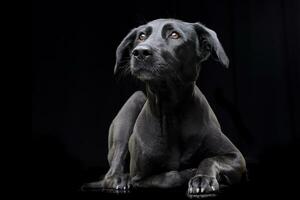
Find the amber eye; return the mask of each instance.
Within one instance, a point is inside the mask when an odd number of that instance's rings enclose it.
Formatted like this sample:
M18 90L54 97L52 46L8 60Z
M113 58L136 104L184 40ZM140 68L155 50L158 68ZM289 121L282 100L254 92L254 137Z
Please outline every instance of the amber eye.
M146 34L142 33L141 33L138 38L140 41L144 41L146 38L147 37Z
M180 36L179 33L178 33L174 31L174 32L171 33L169 37L173 39L177 39L181 37Z

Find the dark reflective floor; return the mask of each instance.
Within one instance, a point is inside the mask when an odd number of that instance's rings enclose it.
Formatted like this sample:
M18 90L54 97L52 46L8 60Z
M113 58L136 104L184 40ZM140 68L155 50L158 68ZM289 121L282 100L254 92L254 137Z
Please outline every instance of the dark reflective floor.
M91 167L85 167L79 160L73 159L58 148L54 148L50 151L48 147L45 143L39 143L38 147L33 145L34 155L30 184L27 180L21 180L22 185L29 186L32 193L41 195L42 198L54 194L55 196L65 194L69 197L73 196L86 198L87 197L95 197L95 199L158 199L187 199L186 194L186 188L182 188L169 190L138 190L128 194L113 194L101 192L81 192L80 188L84 183L96 181L102 175L107 171L107 167L101 167L97 166ZM249 181L226 190L214 199L248 199L255 200L258 198L267 199L281 197L285 199L296 199L293 195L297 195L299 188L300 173L299 172L300 167L299 160L299 145L295 145L287 148L282 148L267 150L260 156L260 162L254 163L248 162L247 164Z
M143 189L135 190L130 193L126 194L120 194L104 192L86 192L80 194L82 195L88 195L86 196L92 195L99 198L104 199L189 199L186 194L186 189L184 188L178 188L176 189ZM222 199L235 198L239 198L243 197L242 193L241 192L245 186L240 185L234 187L229 190L221 191L223 192L216 195L212 194L199 196L199 198L206 199ZM234 192L237 191L239 192Z
M296 182L299 178L296 166L300 166L296 162L289 168L283 167L279 164L271 169L267 166L249 165L249 181L243 184L237 185L223 191L215 197L205 198L206 199L250 199L254 200L258 198L261 199L267 199L280 197L284 197L284 199L293 199L298 190ZM48 181L43 183L41 182L36 188L34 192L47 196L53 194L67 194L69 197L73 195L80 198L111 199L171 199L189 199L186 195L186 188L167 189L160 189L134 190L130 193L126 194L119 194L97 191L82 192L79 187L86 182L95 181L95 175L100 174L99 170L93 170L85 174L72 175L72 169L64 174L57 174L50 177L48 175ZM54 180L60 176L61 180Z

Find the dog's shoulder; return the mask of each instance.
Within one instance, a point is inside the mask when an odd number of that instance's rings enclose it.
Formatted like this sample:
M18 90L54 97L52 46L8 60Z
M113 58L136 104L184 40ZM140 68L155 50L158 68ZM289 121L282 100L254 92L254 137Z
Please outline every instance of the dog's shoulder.
M205 110L210 109L210 106L206 98L199 88L196 86L195 85L194 92L194 100L196 104L201 106L201 108Z
M220 125L215 114L212 109L203 93L200 90L196 85L194 93L195 95L195 100L197 109L194 110L197 112L201 112L201 117L203 121L204 122L209 126L218 127L219 129Z

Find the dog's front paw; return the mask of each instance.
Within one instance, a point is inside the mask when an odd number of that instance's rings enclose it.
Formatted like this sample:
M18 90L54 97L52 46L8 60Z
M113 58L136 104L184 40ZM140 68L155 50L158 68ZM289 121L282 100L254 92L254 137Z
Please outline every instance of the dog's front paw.
M131 181L129 175L127 174L122 174L120 175L114 175L106 177L105 176L104 183L104 189L107 189L111 191L111 192L118 193L128 193L132 187Z
M188 187L187 196L191 198L212 197L217 195L215 193L219 191L219 184L216 178L214 177L207 176L203 175L196 175L192 178L191 178L188 184Z
M105 192L118 193L127 193L131 191L132 186L129 175L127 174L124 174L120 175L115 175L107 176L102 180L95 182L85 184L82 189L87 190L100 190Z

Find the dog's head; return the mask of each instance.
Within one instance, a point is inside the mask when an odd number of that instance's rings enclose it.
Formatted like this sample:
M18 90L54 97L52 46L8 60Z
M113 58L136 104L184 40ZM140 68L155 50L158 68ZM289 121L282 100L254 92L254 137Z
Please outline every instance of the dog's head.
M114 72L116 73L122 68L127 68L134 76L143 81L156 81L171 77L186 82L196 81L200 70L200 63L208 59L211 54L222 64L228 68L229 61L217 37L216 33L212 30L199 23L189 23L173 19L158 19L133 29L123 40L117 49L116 56L116 62Z

